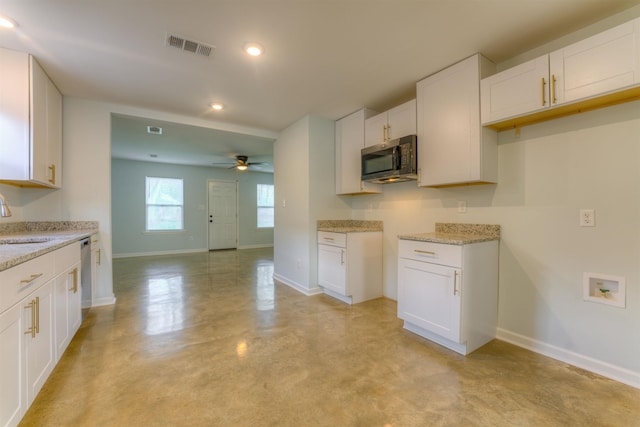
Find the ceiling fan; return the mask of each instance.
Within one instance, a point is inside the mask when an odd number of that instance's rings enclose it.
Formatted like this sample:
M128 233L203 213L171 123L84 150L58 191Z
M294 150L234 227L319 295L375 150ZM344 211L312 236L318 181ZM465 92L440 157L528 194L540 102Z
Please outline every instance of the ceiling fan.
M264 164L262 163L264 162L248 162L248 156L242 155L236 155L236 163L229 167L229 169L235 168L240 171L248 170L249 166ZM213 163L213 165L228 165L231 163Z

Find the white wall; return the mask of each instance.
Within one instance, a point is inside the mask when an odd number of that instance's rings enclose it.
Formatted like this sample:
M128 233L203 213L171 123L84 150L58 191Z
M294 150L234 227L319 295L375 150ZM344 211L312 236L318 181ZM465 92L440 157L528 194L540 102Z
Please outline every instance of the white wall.
M208 250L207 193L207 180L215 179L238 182L238 248L273 246L273 229L257 229L257 201L256 184L273 184L273 174L247 171L239 173L225 168L199 167L117 159L112 159L112 190L113 252L114 256L130 256L163 253L195 252ZM145 233L145 176L180 178L184 180L184 230L178 232L162 233Z
M274 145L275 218L274 241L274 278L309 295L315 294L321 291L317 283L317 257L316 220L321 219L348 219L351 214L348 203L335 196L334 147L334 121L310 116L306 116L290 126L282 132Z
M640 190L640 101L634 102L522 128L519 138L513 130L499 134L499 184L443 189L418 189L414 183L388 184L381 195L351 198L355 219L384 220L384 293L395 300L397 293L397 233L433 231L435 222L489 223L501 225L499 326L501 337L640 386ZM593 272L626 277L628 306L624 309L583 301L582 272ZM595 208L596 228L579 227L578 216L580 208ZM457 213L457 201L467 201L467 214Z

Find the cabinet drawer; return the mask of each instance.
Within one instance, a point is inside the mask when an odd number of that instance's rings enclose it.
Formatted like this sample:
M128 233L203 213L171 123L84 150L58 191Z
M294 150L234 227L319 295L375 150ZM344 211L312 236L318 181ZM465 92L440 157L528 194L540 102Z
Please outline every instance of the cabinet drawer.
M59 249L54 252L55 258L55 274L57 275L61 273L66 271L68 268L77 263L80 262L80 245L77 241L73 243Z
M318 231L318 243L323 244L345 248L346 248L346 233L341 233Z
M455 267L461 267L462 261L462 245L457 245L407 240L399 240L399 250L398 248L399 257L407 259L444 265Z
M0 312L5 310L54 277L54 270L53 253L48 253L16 266L0 272Z

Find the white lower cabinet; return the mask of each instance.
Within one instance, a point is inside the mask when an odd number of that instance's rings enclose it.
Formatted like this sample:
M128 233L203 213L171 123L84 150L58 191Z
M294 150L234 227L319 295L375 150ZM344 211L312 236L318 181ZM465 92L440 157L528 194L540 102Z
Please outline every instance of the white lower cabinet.
M382 232L378 231L339 233L318 231L318 283L323 289L325 293L349 304L353 304L377 298L382 296Z
M405 240L399 240L398 278L398 317L404 320L404 328L462 354L468 354L495 337L497 325L498 305L498 241L491 241L461 245Z
M48 378L60 356L79 327L81 319L79 276L80 256L80 247L75 243L0 272L0 357L0 427L16 426L20 421Z
M16 426L26 410L26 405L23 398L21 377L23 358L22 344L23 340L22 308L19 304L0 314L0 426Z

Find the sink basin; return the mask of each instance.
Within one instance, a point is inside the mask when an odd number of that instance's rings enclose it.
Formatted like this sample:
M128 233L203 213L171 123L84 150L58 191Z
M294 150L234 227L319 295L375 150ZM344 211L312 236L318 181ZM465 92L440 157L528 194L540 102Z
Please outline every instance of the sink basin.
M14 238L0 238L0 245L28 244L42 243L47 242L51 240L50 238L42 237L16 237Z

